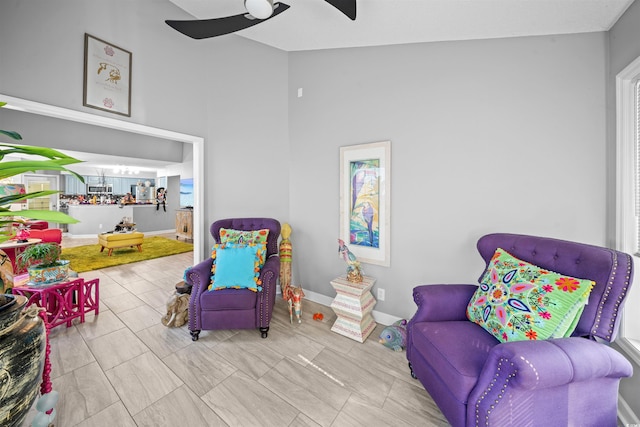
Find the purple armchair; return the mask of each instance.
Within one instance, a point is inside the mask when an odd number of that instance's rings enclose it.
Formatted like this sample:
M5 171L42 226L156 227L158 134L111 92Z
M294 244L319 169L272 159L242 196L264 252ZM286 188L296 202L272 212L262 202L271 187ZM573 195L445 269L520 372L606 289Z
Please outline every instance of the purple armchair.
M280 224L276 219L262 218L238 218L215 221L210 227L210 231L216 243L220 243L220 236L219 232L221 228L247 231L252 230L268 229L266 261L261 271L260 276L262 290L257 292L246 289L228 289L212 291L208 291L211 275L212 259L210 258L192 267L185 272L185 283L192 285L191 295L189 305L189 328L193 341L197 341L201 330L232 329L244 329L259 328L262 338L267 337L276 295L276 280L279 276L280 263L278 255L278 240L280 233Z
M571 425L603 427L616 425L619 378L632 376L632 365L620 354L607 345L616 337L618 316L632 279L632 258L628 255L611 249L547 238L508 234L491 234L483 237L477 243L478 250L488 264L497 247L502 248L517 258L559 273L596 282L572 337L539 341L518 341L501 343L481 327L466 318L466 307L478 285L426 285L415 287L413 294L418 310L408 324L407 355L412 376L420 381L453 426L516 426L527 425L562 426Z

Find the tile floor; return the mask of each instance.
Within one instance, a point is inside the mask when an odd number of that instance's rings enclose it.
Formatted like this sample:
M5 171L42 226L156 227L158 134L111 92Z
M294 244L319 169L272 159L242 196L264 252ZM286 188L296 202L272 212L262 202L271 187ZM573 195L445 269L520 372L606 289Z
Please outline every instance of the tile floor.
M71 327L57 326L51 333L52 385L60 394L55 425L59 427L198 426L446 426L447 422L420 384L410 376L404 352L394 352L380 345L375 338L383 328L380 324L365 343L361 344L330 331L335 316L330 308L308 301L303 301L303 323L290 324L287 305L278 297L268 338L263 340L257 330L202 331L199 342L192 342L186 325L180 328L167 328L160 323L168 297L186 268L192 264L192 253L187 253L80 274L86 278L100 278L100 315L89 315L84 324L76 323ZM324 321L312 320L313 312L323 312ZM28 426L35 413L32 409L23 425Z

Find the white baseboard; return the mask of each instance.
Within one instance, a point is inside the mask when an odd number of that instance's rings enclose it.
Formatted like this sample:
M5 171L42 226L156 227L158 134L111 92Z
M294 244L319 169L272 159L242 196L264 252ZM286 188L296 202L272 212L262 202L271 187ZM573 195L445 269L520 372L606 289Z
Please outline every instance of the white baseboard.
M334 298L308 290L304 290L305 298L311 301L325 306L330 307L330 306ZM377 323L387 326L401 319L401 318L384 313L374 310L372 312L372 316ZM278 292L280 291L278 287Z
M619 395L618 398L618 418L622 425L628 426L633 425L640 425L640 419L633 411L624 399Z

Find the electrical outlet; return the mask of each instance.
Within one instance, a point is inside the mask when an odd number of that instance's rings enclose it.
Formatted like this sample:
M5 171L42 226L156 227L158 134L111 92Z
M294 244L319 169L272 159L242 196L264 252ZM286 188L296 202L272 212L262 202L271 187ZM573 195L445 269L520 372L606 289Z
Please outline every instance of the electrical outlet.
M377 299L380 301L384 301L385 299L385 289L379 288L377 290Z
M99 224L99 229L102 229L103 228L103 224Z

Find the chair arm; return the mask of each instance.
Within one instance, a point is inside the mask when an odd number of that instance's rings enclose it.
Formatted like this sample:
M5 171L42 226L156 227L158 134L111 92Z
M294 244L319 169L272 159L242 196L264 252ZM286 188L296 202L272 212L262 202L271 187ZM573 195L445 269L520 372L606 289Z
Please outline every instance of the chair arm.
M470 396L470 403L486 393L500 393L500 388L508 386L529 390L557 387L571 383L606 377L613 378L630 377L633 370L630 362L619 353L607 345L579 337L571 337L541 341L522 341L498 344L491 351L479 378L477 387ZM492 401L495 397L486 396L485 399Z
M473 294L477 288L477 285L457 284L451 284L449 285L423 285L415 287L413 291L414 301L418 307L416 312L411 320L412 323L427 321L445 321L466 320L466 308Z
M209 258L192 267L188 268L184 273L185 283L192 285L191 295L189 301L189 307L188 311L189 315L189 330L192 331L201 330L200 307L199 303L201 294L207 291L211 276L211 268L213 263L213 259Z
M184 274L185 280L186 283L192 285L192 289L191 294L193 299L194 295L199 298L200 294L207 290L211 277L211 270L213 262L213 258L209 258L187 269Z
M268 329L272 315L273 308L275 304L276 294L276 282L279 276L280 266L280 261L278 255L272 255L267 260L262 268L260 275L262 290L258 294L260 310L256 313L258 317L257 319L258 327Z
M268 258L261 270L260 277L262 284L263 288L267 287L271 291L275 293L276 285L276 280L279 276L280 266L280 261L278 256L274 255ZM264 288L263 292L267 290Z

